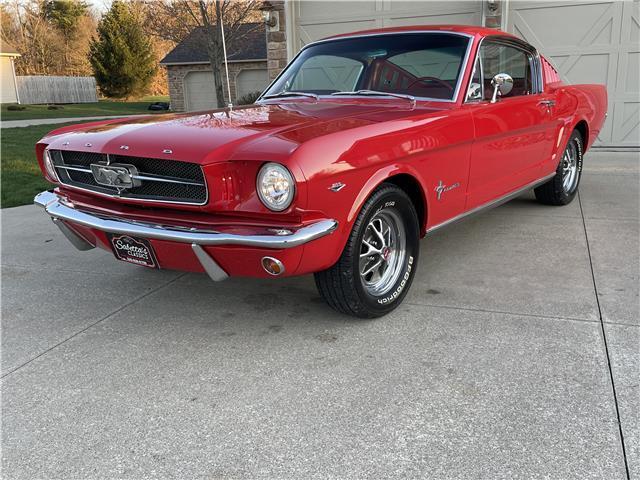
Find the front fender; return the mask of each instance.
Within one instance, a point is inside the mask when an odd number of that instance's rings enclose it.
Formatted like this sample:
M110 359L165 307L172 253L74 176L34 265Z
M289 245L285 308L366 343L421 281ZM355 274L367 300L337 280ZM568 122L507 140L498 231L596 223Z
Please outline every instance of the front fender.
M325 212L331 212L332 217L338 221L338 227L333 234L304 246L304 253L296 274L302 274L319 271L328 268L337 262L348 240L357 217L366 201L378 186L393 177L400 175L407 175L413 178L419 184L426 214L428 216L428 204L424 197L423 182L419 173L412 167L406 164L396 163L397 164L386 165L381 168L369 171L365 173L361 171L352 173L367 177L364 181L358 184L353 184L349 190L349 184L345 183L345 187L336 193L327 188L323 194L327 198ZM332 181L325 181L326 185L333 185ZM426 223L425 219L420 219L423 227Z

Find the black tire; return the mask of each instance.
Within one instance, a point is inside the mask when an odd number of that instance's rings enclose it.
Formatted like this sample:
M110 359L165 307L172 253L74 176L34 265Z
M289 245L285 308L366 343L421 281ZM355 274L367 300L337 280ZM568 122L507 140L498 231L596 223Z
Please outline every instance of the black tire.
M342 313L362 318L376 318L389 313L401 303L410 287L417 267L419 255L420 226L414 205L406 193L395 185L385 183L378 187L365 203L355 222L347 243L337 263L328 269L315 274L316 285L322 298L334 309ZM400 248L384 248L383 252L364 257L371 244L364 244L365 234L372 245L376 243L372 236L372 225L376 225L380 218L389 218L389 225L402 223L404 230L403 235L399 233L395 236L397 246L404 244L404 254ZM375 256L391 271L380 276L388 275L387 285L382 286L379 294L371 293L372 286L366 287L367 277L361 278L361 255L363 248L367 248L363 254L363 262L376 263ZM364 265L362 271L368 270L369 265ZM382 232L385 224L379 223ZM393 235L387 230L390 239ZM391 240L388 245L394 245ZM383 248L381 243L378 249ZM398 240L404 237L404 241Z
M534 189L535 196L538 201L544 204L558 206L566 205L570 203L577 193L581 177L583 161L583 140L581 134L576 130L574 130L561 157L556 171L556 175L547 182ZM575 178L571 179L570 185L565 185L565 170L567 167L567 155L575 154L575 160L576 166Z

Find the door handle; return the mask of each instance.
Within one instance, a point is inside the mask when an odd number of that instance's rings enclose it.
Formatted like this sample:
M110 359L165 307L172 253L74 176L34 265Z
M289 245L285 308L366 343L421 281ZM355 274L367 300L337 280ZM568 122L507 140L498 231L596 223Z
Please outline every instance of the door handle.
M542 100L538 102L538 105L541 105L546 107L549 108L554 107L556 103L555 100Z

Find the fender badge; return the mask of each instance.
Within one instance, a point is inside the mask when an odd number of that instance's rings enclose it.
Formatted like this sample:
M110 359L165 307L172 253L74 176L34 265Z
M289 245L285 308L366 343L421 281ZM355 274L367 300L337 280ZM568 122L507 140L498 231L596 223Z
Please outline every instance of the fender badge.
M340 182L335 182L337 183L332 184L328 189L336 193L343 189L343 188L347 185Z
M127 145L121 145L119 148L122 150L129 150L129 146Z
M443 184L442 180L440 180L438 185L434 189L437 195L437 200L440 201L443 193L450 191L456 188L460 187L460 183L458 182L448 186L444 184Z
M174 152L170 149L164 149L162 152L162 153L167 154L171 154Z

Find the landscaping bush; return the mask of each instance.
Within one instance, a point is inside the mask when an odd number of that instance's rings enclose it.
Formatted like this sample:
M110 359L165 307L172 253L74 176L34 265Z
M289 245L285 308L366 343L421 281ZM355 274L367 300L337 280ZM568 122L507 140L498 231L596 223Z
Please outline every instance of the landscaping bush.
M7 106L7 110L12 111L22 111L26 109L26 107L22 105L12 104Z
M252 92L240 97L236 100L237 105L249 105L254 103L261 94L261 92L257 91L256 92Z

